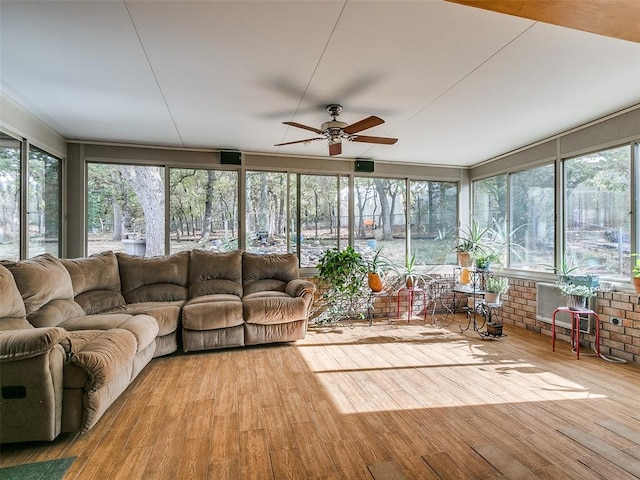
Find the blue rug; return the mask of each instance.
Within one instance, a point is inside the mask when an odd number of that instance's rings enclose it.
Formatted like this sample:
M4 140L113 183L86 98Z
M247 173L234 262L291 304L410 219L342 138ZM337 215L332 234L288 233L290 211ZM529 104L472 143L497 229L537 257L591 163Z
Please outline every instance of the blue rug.
M9 467L0 468L0 479L5 480L61 480L76 458L77 457L68 457L60 459L51 460Z

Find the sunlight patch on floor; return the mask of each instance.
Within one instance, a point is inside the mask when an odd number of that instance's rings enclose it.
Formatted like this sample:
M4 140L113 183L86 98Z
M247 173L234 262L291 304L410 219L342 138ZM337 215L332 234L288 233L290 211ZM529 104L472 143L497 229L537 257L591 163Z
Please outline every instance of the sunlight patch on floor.
M372 335L364 329L360 332L352 331L336 340L332 335L331 342L322 342L322 333L308 342L296 344L300 354L332 399L337 408L344 414L422 408L460 407L493 404L602 398L602 395L588 391L585 387L533 364L496 353L487 353L482 340L476 341L460 335L433 327L413 331L411 335L399 335L390 330Z

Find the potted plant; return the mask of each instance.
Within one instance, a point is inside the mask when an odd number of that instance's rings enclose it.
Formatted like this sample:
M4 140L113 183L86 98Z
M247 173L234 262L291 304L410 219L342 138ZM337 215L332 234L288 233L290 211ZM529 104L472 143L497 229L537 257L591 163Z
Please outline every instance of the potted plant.
M632 268L633 282L635 289L636 293L640 295L640 256L637 255L639 254L633 254L631 255L636 257L636 260Z
M401 269L401 274L404 278L404 283L407 288L412 288L418 285L419 282L423 279L421 275L416 272L415 257L415 252L411 257L406 259L404 268Z
M379 292L383 290L385 285L385 281L383 269L389 266L389 262L387 258L381 255L381 249L376 251L372 259L367 262L368 271L367 274L369 288L374 292Z
M458 243L454 248L458 255L458 262L461 267L470 267L472 262L471 257L478 254L486 249L487 247L484 243L484 239L490 228L488 227L482 228L476 219L472 219L470 225L463 229L460 234Z
M586 285L578 285L568 282L561 282L557 285L562 294L567 297L567 306L572 310L578 310L586 308L586 302L587 298L594 297L596 294L596 288Z
M486 291L484 299L486 303L492 304L496 304L500 303L500 295L508 292L510 286L508 278L503 276L489 276L486 281L485 289Z
M357 252L349 245L346 249L339 250L335 248L326 251L321 257L318 265L319 279L325 290L321 297L326 304L326 307L318 319L318 323L337 321L343 318L351 318L357 316L358 301L365 296L366 285L365 280L368 269L367 263L359 252Z
M474 264L477 270L489 270L492 263L500 263L500 256L494 252L489 252L487 253L479 253L475 255L472 255Z

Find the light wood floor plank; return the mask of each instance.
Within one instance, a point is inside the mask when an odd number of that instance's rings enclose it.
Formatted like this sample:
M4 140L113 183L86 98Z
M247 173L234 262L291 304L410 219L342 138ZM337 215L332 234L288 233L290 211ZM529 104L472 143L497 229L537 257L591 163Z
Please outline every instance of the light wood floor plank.
M516 478L522 480L536 480L540 478L518 461L507 451L493 444L478 445L473 447L475 451L479 453L482 457L490 463L500 472L508 478Z
M608 460L619 467L633 475L640 478L640 462L635 458L627 454L598 438L576 427L566 427L558 430L563 434L591 450L598 455Z
M139 478L146 480L218 479L241 480L248 478L341 480L374 479L374 473L399 471L406 479L472 478L478 480L526 477L597 480L640 479L632 463L640 464L640 415L636 409L640 395L640 367L612 364L591 356L576 359L566 342L559 342L556 352L551 352L550 338L506 325L507 337L485 341L473 332L460 333L456 323L445 329L414 320L401 323L311 328L305 339L294 343L172 355L153 360L86 435L64 434L54 441L0 446L0 467L77 455L64 480ZM583 443L563 433L577 431Z

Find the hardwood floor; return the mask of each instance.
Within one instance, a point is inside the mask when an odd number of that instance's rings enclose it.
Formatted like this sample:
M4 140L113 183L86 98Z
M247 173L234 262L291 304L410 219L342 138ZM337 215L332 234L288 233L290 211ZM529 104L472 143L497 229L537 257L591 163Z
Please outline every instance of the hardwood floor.
M446 330L417 321L313 329L305 340L290 344L173 355L154 360L90 432L84 436L63 435L53 442L2 446L0 465L5 466L71 456L78 456L64 479L376 479L640 479L640 369L636 366L613 364L582 352L578 361L567 342L559 341L553 354L550 338L505 325L506 338L483 340L475 333L460 334L455 323Z

